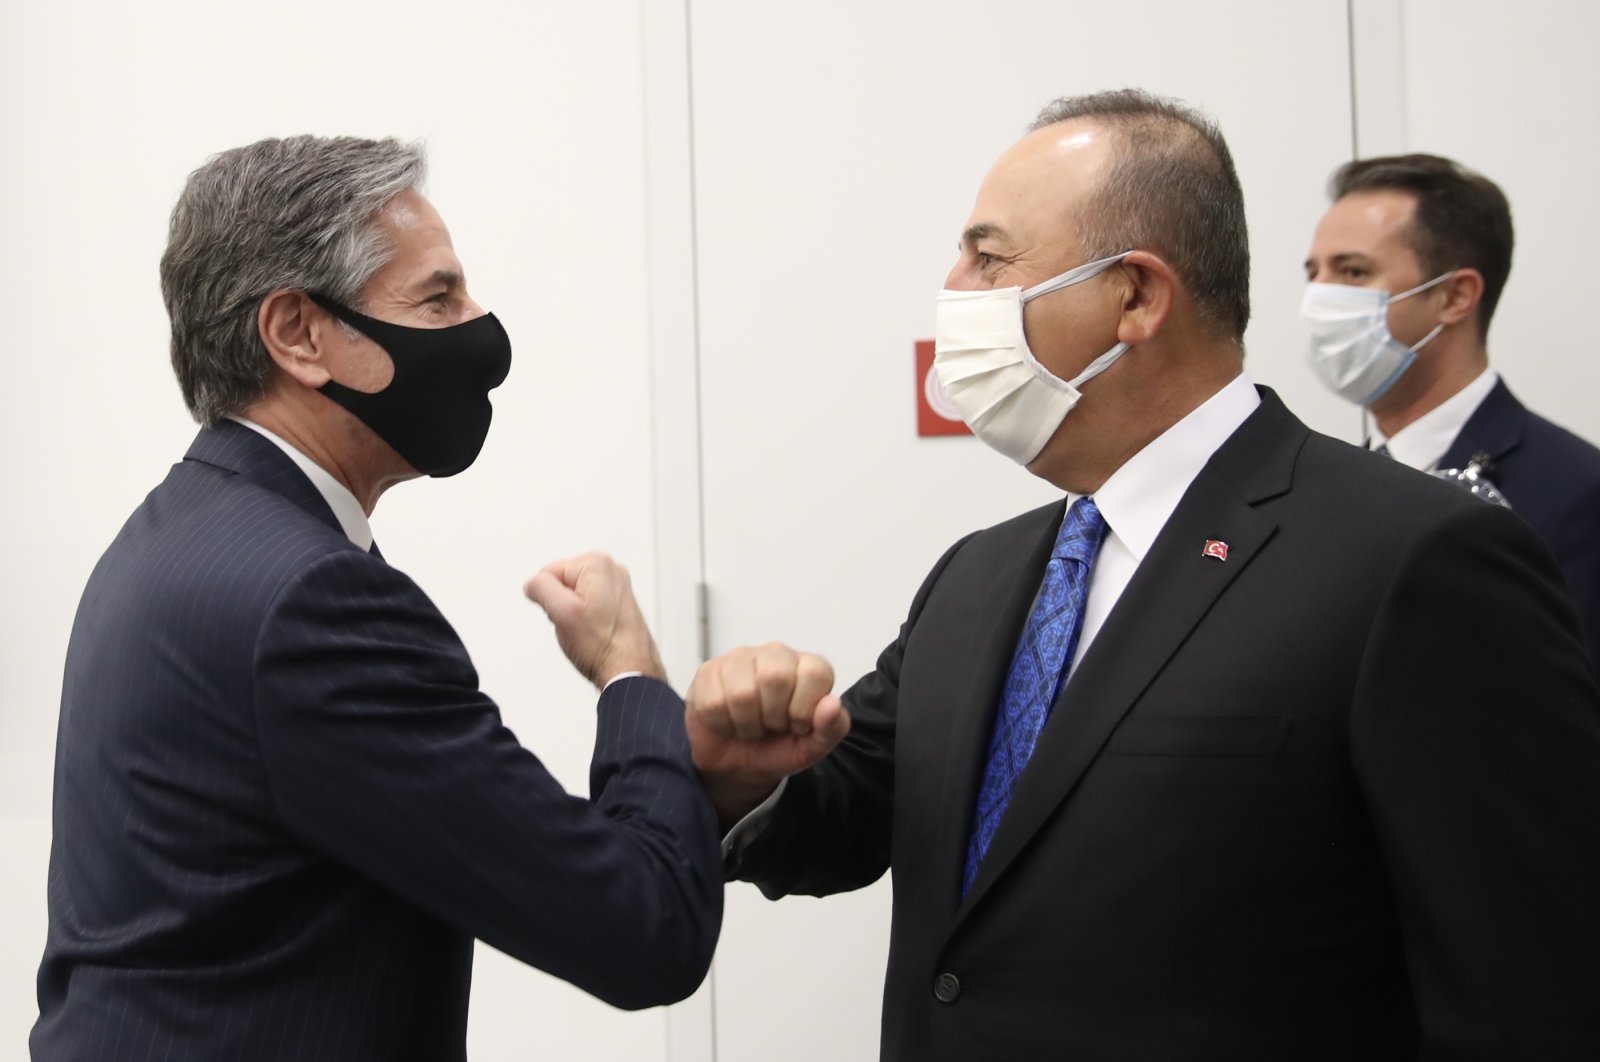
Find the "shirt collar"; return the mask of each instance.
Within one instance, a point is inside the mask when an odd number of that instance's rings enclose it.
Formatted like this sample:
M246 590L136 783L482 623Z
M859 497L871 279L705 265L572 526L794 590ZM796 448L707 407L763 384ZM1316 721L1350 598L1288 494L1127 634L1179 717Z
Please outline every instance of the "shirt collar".
M1243 371L1218 392L1138 452L1111 475L1093 497L1111 532L1137 560L1141 562L1188 488L1217 449L1229 438L1260 404L1259 393ZM1069 505L1078 495L1069 495Z
M353 494L328 472L291 444L271 431L241 416L227 413L226 418L258 433L279 447L310 480L329 506L349 540L363 550L370 551L373 536L365 513Z
M1391 457L1410 467L1429 472L1444 456L1469 419L1499 380L1497 372L1490 367L1455 394L1400 430L1392 437L1385 438L1373 424L1369 445L1373 449L1386 445Z

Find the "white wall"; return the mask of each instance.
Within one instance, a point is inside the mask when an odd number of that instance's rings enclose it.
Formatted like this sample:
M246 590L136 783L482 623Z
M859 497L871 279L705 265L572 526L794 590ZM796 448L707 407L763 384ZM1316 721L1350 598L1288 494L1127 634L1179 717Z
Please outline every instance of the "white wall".
M1036 0L824 0L799 7L719 0L422 4L416 0L256 4L78 2L0 5L0 352L5 371L0 555L9 561L0 655L0 1059L22 1058L43 927L51 753L62 656L78 592L101 548L194 434L169 375L156 271L168 211L186 173L211 152L262 136L305 131L427 136L433 161L432 195L452 229L476 296L505 319L517 352L487 450L468 475L396 489L374 519L387 556L418 578L457 625L512 726L572 790L585 786L593 695L567 668L519 583L545 559L597 545L629 562L681 686L696 658L694 584L710 583L712 649L776 636L829 653L848 682L891 637L924 570L955 536L1036 503L1050 491L969 440L913 437L911 342L931 335L932 303L983 170L1051 96L1133 83L1192 100L1221 120L1245 182L1255 268L1248 368L1315 426L1353 438L1354 413L1321 391L1300 363L1299 270L1330 172L1362 133L1364 149L1452 153L1504 184L1517 213L1519 256L1490 344L1497 362L1530 405L1595 438L1600 367L1587 348L1587 251L1600 237L1588 191L1596 165L1597 74L1583 50L1600 30L1592 5L1560 1L1354 0L1360 129L1353 129L1345 0L1156 0L1110 8ZM626 1016L481 948L471 1031L472 1058L872 1059L889 908L883 885L857 896L772 905L735 886L715 977L716 1027L707 995L672 1011Z
M1398 108L1405 115L1407 148L1455 157L1499 183L1512 204L1517 239L1513 269L1488 337L1491 360L1520 398L1537 411L1591 440L1600 440L1600 362L1594 338L1595 270L1591 253L1600 243L1600 211L1593 192L1600 182L1600 71L1594 59L1594 43L1600 39L1600 5L1577 0L1522 0L1514 4L1472 0L1406 0L1402 7L1404 94Z
M1600 6L1578 0L1527 0L1514 4L1484 0L1350 0L1354 26L1358 139L1361 156L1418 151L1453 157L1498 183L1511 201L1516 234L1512 273L1489 333L1490 360L1522 400L1542 414L1592 440L1600 438L1600 361L1593 357L1587 308L1591 286L1584 250L1600 242L1600 214L1587 194L1600 170L1600 70L1591 59L1592 43L1600 32Z

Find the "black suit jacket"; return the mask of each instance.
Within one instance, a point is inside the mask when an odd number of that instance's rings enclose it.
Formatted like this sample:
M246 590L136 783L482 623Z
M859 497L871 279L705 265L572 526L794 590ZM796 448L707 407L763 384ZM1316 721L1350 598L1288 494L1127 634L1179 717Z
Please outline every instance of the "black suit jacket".
M1600 903L1600 703L1550 554L1522 521L1453 487L1307 430L1269 393L1189 488L1062 692L966 900L958 892L979 777L1001 685L1064 509L1052 504L957 542L924 582L899 637L845 697L855 722L847 741L814 770L794 776L767 827L737 858L736 872L773 895L851 890L893 868L894 912L883 1012L883 1058L892 1062L994 1060L1201 1060L1592 1059L1600 1049ZM1201 555L1208 538L1229 543L1226 561Z
M474 937L622 1007L646 1007L687 996L704 976L721 922L721 866L715 819L690 763L679 698L655 679L623 679L600 698L590 800L569 796L503 725L453 630L408 577L350 543L310 481L267 439L231 422L201 432L186 458L132 515L91 576L77 614L65 668L57 753L47 946L37 982L41 1015L30 1040L34 1059L461 1060Z
M1473 413L1441 461L1440 468L1463 468L1478 454L1487 454L1494 464L1488 478L1504 493L1514 510L1537 530L1554 553L1579 612L1592 664L1600 669L1600 449L1527 409L1500 380Z

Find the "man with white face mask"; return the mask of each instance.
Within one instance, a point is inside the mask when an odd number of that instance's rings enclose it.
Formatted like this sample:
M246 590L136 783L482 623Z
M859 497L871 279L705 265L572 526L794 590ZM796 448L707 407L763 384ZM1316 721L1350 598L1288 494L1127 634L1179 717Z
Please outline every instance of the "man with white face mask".
M1336 171L1329 185L1334 202L1317 226L1305 265L1308 285L1301 310L1311 331L1310 364L1325 386L1370 413L1369 445L1418 470L1464 469L1476 459L1510 505L1540 533L1556 556L1582 620L1591 661L1600 667L1600 449L1523 407L1489 363L1486 333L1511 267L1513 232L1509 204L1496 184L1446 158L1415 154L1351 161Z
M1600 703L1555 566L1527 525L1505 510L1309 430L1242 371L1249 270L1242 193L1226 144L1212 123L1179 104L1127 90L1054 102L986 176L937 307L937 368L951 399L982 441L1062 490L1062 500L960 540L936 564L876 668L838 698L827 662L774 643L704 664L686 696L692 753L725 828L728 872L774 897L858 889L893 868L894 912L883 1005L882 1056L888 1062L1051 1059L1344 1061L1591 1057L1600 1035L1591 1000L1600 970ZM1496 664L1480 671L1464 648L1494 631Z

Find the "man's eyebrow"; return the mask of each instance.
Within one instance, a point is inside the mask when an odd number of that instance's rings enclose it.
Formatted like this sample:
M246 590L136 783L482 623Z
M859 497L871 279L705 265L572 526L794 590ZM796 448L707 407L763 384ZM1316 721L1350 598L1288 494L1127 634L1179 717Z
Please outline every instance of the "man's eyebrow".
M461 286L464 280L463 276L459 271L444 269L435 270L424 282L422 286L430 288L435 287L443 287L447 289L451 289Z
M1364 264L1371 264L1374 260L1362 252L1340 252L1328 256L1328 265L1333 266L1353 263ZM1308 257L1303 264L1306 269L1313 269L1316 263L1313 258Z
M962 236L962 246L971 246L984 239L990 239L1009 240L1009 236L1004 229L994 223L984 222L967 227Z

